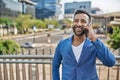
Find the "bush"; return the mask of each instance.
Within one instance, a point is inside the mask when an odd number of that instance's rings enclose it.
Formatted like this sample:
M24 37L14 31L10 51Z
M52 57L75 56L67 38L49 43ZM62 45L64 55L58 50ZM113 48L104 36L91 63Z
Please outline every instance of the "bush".
M115 50L118 49L120 49L120 27L118 26L113 26L112 29L113 27L113 32L110 36L110 40L107 42L110 46L112 48Z
M0 54L15 54L15 53L20 51L20 45L14 41L12 40L0 40Z

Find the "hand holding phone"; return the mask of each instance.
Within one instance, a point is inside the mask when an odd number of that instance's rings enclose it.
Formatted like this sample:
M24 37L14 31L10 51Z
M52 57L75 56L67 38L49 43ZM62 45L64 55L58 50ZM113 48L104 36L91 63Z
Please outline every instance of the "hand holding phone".
M88 29L84 29L85 36L88 37L89 30Z
M96 34L95 34L93 29L91 25L92 24L88 24L85 28L84 26L84 32L86 36L87 37L92 41L94 42L97 38Z
M87 38L88 36L89 30L86 28L85 27L84 32L86 36ZM86 26L89 27L89 24Z

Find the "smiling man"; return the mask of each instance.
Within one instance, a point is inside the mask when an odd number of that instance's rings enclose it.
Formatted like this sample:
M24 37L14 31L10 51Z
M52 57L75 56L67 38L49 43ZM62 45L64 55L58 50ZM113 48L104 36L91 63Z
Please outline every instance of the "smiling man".
M71 37L60 41L56 49L53 60L52 65L52 72L53 80L60 80L59 69L61 63L62 65L62 80L98 80L98 78L96 70L96 58L100 59L102 63L106 66L111 67L115 64L115 58L113 54L96 36L91 25L91 18L90 14L83 10L77 10L74 14L73 25L73 29L74 35L71 36Z

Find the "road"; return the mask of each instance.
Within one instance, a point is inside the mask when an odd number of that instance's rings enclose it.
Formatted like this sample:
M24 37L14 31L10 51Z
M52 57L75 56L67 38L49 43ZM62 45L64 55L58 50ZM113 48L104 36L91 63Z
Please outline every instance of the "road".
M4 37L4 39L8 39L6 38L10 39L10 38L14 40L20 44L23 44L27 42L33 42L37 47L41 47L42 45L46 45L50 46L51 43L52 46L57 44L60 40L71 35L72 33L72 31L66 34L65 35L64 31L52 31L50 32L44 32L32 34L22 35L16 36ZM96 35L99 37L104 41L105 39L106 41L105 36L105 35ZM48 39L47 35L50 34L50 36ZM48 44L49 42L48 41L50 38L50 44Z
M39 43L48 43L48 40L47 35L50 34L51 43L55 43L59 41L59 40L63 38L64 34L64 31L58 31L60 32L52 31L50 32L46 32L31 34L22 35L12 36L6 36L1 38L4 39L12 39L21 44L28 42Z

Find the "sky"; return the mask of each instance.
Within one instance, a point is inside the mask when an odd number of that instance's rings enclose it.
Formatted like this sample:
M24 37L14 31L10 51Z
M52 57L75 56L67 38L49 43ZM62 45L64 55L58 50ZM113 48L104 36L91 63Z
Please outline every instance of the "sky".
M74 2L72 1L80 2L87 1L91 1L92 5L92 7L98 7L105 13L117 11L120 11L120 0L61 0L61 3L63 6L64 9L64 3L69 2Z
M61 0L62 8L62 13L59 17L60 19L63 18L64 8L64 3L74 2L74 1L78 2L91 1L92 8L95 7L97 7L101 9L103 13L107 13L120 11L120 0Z
M75 2L73 1L80 2L87 1L91 1L92 5L92 9L93 7L97 7L101 9L103 13L107 13L112 12L120 11L120 0L61 0L62 8L62 14L59 16L63 16L64 10L64 3L71 2ZM17 0L15 0L15 1L16 1Z

